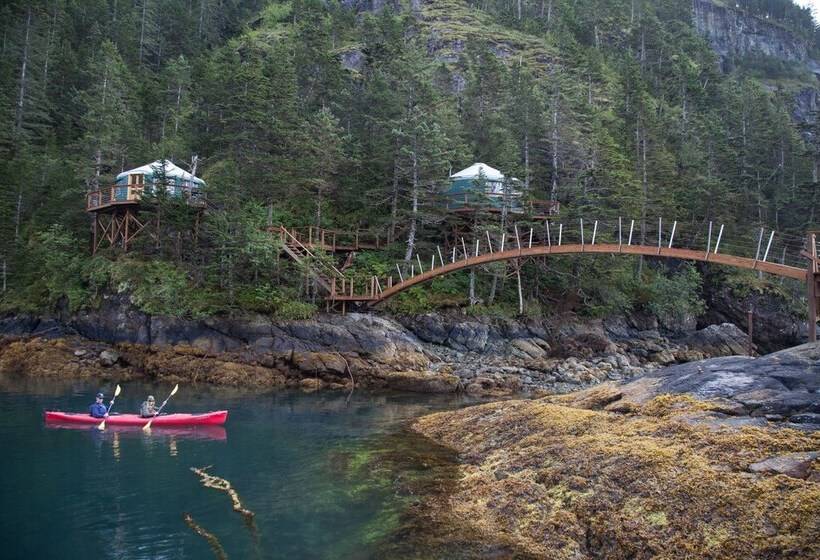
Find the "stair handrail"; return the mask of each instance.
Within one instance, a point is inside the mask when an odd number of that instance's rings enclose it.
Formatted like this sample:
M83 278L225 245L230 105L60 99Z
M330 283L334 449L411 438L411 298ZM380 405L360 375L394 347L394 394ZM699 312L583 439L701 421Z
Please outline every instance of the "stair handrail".
M283 226L279 226L280 233L285 237L285 242L286 246L288 243L287 239L289 239L307 255L316 260L316 255L313 253L290 232ZM321 262L318 259L314 262L318 262L321 266L319 267L327 269L328 267L332 270L332 274L336 275L337 278L345 278L344 274L337 269L334 265Z

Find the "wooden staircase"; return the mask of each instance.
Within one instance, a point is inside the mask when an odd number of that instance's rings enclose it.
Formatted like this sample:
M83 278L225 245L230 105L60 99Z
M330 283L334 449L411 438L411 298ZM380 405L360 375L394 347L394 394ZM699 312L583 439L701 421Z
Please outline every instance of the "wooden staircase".
M283 249L294 261L306 267L310 274L317 282L328 294L332 294L335 290L336 281L342 282L345 278L341 271L331 264L326 262L319 258L305 245L285 227L279 226L278 232L283 243Z

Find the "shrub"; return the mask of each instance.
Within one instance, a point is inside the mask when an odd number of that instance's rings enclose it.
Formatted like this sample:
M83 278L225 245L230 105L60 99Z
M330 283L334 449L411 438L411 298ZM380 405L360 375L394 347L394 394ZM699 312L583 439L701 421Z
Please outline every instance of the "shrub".
M647 299L646 306L650 312L659 317L667 317L681 320L687 316L699 316L705 309L705 303L700 296L702 281L700 274L691 264L684 264L671 276L667 276L662 273L649 273L653 276L647 286Z

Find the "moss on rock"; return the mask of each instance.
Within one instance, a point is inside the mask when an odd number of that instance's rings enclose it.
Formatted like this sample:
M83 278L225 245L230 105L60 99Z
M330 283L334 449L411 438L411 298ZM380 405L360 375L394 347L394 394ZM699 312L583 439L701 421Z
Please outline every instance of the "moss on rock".
M503 557L570 558L820 558L820 546L815 538L820 527L820 483L777 475L749 473L750 464L784 453L816 450L820 445L820 435L787 429L756 428L720 429L687 421L693 414L713 410L712 405L683 395L657 397L638 407L635 414L620 414L552 403L548 399L495 403L423 417L413 425L416 430L458 451L464 462L458 487L439 514L450 524L504 550Z

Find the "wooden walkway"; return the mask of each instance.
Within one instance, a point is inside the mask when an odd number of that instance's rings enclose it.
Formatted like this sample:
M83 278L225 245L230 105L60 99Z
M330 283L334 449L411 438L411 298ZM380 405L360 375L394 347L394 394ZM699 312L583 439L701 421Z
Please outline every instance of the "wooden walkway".
M364 250L377 250L383 248L387 245L386 236L364 232L347 232L310 226L302 228L293 228L281 226L268 227L269 232L279 235L283 242L289 243L295 241L304 247L311 249L320 249L330 253L341 252L350 252Z
M785 252L782 263L768 261L768 257L774 236L772 231L765 245L762 229L755 257L747 257L719 252L723 227L713 246L711 223L706 247L699 249L673 247L676 223L666 244L660 241L654 246L633 244L631 227L628 241L624 244L619 222L617 243L596 243L597 223L590 243L584 243L583 224L581 224L581 243L564 243L560 233L556 244L552 243L548 231L546 243L534 243L532 228L528 236L520 237L516 228L515 237L510 237L507 246L514 242L514 248L505 248L505 234L495 246L488 233L483 247L477 239L468 244L463 238L459 247L446 248L443 252L439 247L427 261L416 254L412 263L405 263L404 274L401 266L396 265L397 276L382 278L372 276L366 281L350 279L333 266L313 272L327 293L328 306L339 304L344 312L348 304L377 305L411 288L458 271L495 262L578 254L641 255L651 257L706 262L766 273L803 282L808 288L809 316L816 319L820 302L820 258L817 251L816 234L811 232L801 256L808 260L806 268L785 264ZM338 238L318 237L308 236L308 245L286 228L276 228L284 243L284 250L297 261L302 261L311 254L310 249L314 247L339 247ZM814 340L816 323L809 320L810 339ZM360 241L349 246L365 248Z

